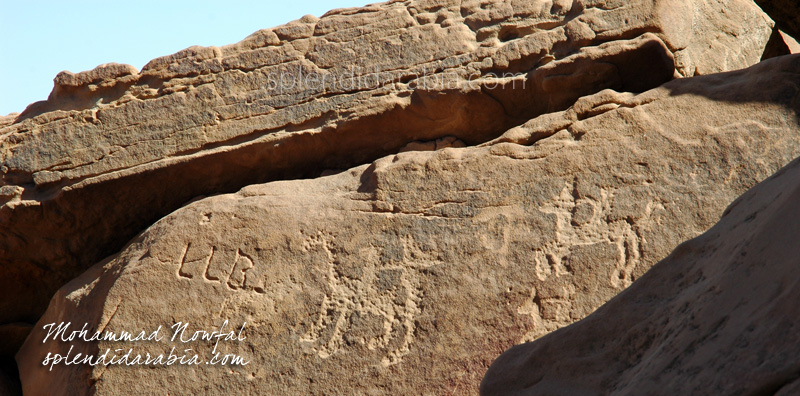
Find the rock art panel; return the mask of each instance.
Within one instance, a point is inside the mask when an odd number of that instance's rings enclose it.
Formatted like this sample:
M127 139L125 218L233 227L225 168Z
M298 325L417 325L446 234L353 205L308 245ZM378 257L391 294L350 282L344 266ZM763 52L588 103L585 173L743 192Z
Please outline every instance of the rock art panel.
M647 1L631 4L615 1L398 1L356 9L335 10L319 18L307 16L283 26L261 30L235 44L222 47L195 47L151 61L140 71L128 65L106 64L84 73L60 72L50 97L0 121L0 287L21 298L0 306L0 323L36 322L54 291L97 261L118 250L134 235L195 197L235 191L246 185L280 179L314 176L327 169L346 169L398 151L410 142L455 137L468 144L478 144L543 113L565 110L578 98L605 89L641 92L659 85L675 76L689 76L742 68L759 61L773 24L751 1Z
M582 99L566 111L545 115L479 147L400 153L332 176L248 186L237 193L201 199L165 217L131 241L121 252L99 263L61 289L17 356L25 391L34 394L60 390L83 393L88 385L98 394L149 393L159 390L187 393L219 392L277 394L474 394L488 366L502 351L585 317L639 278L681 241L699 235L720 218L726 204L800 154L797 113L798 84L776 84L797 79L799 56L777 58L743 71L677 80L640 95L604 91ZM246 323L240 341L219 342L217 352L243 357L249 364L224 366L200 363L193 367L156 365L152 368L75 365L42 366L48 352L66 354L71 346L94 357L119 343L44 341L47 323L84 322L94 329L142 331L188 323L195 329L217 329L227 320L231 329ZM188 344L164 342L123 343L141 352L163 353ZM193 342L191 351L206 362L214 357L215 343Z
M513 347L501 355L491 366L482 382L481 395L557 395L590 394L622 395L635 394L664 395L687 394L796 394L800 388L797 374L798 338L796 319L800 314L797 258L800 253L796 240L800 227L800 214L797 203L800 196L800 160L795 160L765 181L754 187L731 204L719 222L703 235L681 244L667 257L618 296L581 321L552 333L534 342Z

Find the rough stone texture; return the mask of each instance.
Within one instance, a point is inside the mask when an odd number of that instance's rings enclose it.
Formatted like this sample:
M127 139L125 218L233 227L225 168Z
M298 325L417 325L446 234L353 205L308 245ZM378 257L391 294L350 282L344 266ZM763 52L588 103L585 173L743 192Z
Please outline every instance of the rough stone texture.
M87 267L115 251L138 232L196 196L235 191L245 185L279 179L315 175L326 168L345 169L393 152L413 141L455 137L469 144L483 142L542 113L568 108L577 98L606 88L640 92L659 85L674 75L690 76L745 67L759 60L773 24L750 0L668 1L477 1L420 1L390 3L330 12L320 19L309 16L283 26L259 31L239 43L219 48L195 47L152 61L140 71L126 65L106 64L86 73L59 73L49 100L31 105L10 124L0 120L0 289L18 298L0 300L0 323L36 322L54 291ZM502 76L507 73L523 73L517 77Z
M19 115L19 113L11 113L11 114L4 116L0 116L0 127L4 127L13 124Z
M800 37L800 4L794 0L754 0L776 23L778 28L786 32L793 37Z
M797 320L800 316L800 269L798 265L800 224L800 163L798 159L736 200L727 210L721 221L703 235L680 245L670 255L617 297L585 319L534 342L514 347L498 358L488 371L482 384L482 395L649 395L800 395L800 331Z
M237 193L202 199L168 215L140 235L118 254L103 261L61 289L17 356L25 393L84 392L88 386L99 395L160 392L181 393L322 394L474 394L487 366L501 351L585 317L640 276L681 241L698 235L718 220L726 204L800 154L800 129L796 113L800 106L800 56L779 57L743 71L677 80L640 95L607 91L581 99L567 111L542 116L481 147L402 153L329 177L248 186ZM218 327L225 318L235 327L247 321L246 341L220 344L223 353L237 353L251 360L250 365L222 368L215 366L137 368L70 366L42 367L46 352L66 353L71 343L44 342L43 324L68 321L106 330L148 331L177 322L190 322L194 329ZM93 354L121 344L72 342L76 352ZM133 343L139 352L167 353L170 343ZM635 326L626 309L608 320ZM652 290L680 291L680 278L667 288L662 280ZM556 349L542 356L550 365L558 362L562 353ZM210 345L192 344L204 360L210 356ZM612 338L629 330L619 325ZM667 311L656 317L669 322Z

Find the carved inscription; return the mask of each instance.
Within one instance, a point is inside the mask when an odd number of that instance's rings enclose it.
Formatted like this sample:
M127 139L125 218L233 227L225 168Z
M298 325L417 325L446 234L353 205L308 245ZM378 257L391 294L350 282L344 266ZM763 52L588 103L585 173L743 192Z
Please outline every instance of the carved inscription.
M573 322L581 317L585 308L573 306L582 288L603 288L619 290L629 286L633 281L632 274L642 258L643 238L640 231L653 222L653 211L664 210L664 206L648 197L616 199L619 194L630 194L636 186L625 189L608 189L598 188L594 197L584 196L577 191L577 181L566 183L560 193L539 209L543 212L554 215L557 219L555 238L534 251L534 266L539 285L532 289L530 299L518 309L518 313L532 316L534 328L522 338L521 342L530 341ZM598 274L597 284L585 285L579 282L593 278L584 274L573 277L573 271L591 266L590 271ZM635 207L621 207L621 202L635 202Z
M333 246L333 237L325 234L319 234L306 239L305 249L323 249L328 259L324 266L327 292L321 303L317 318L305 335L301 338L301 342L309 344L320 357L326 358L351 345L359 345L372 350L384 351L380 364L385 367L398 363L410 352L414 339L416 320L423 295L420 283L420 270L439 263L432 253L423 251L410 235L401 237L400 260L386 260L382 254L383 247L369 246L362 249L357 256L360 262L347 262L353 258L337 253Z
M256 265L256 259L245 253L240 249L233 250L210 247L197 246L190 242L187 245L179 259L179 264L177 274L180 278L196 280L202 280L222 284L232 290L243 290L263 294L263 288L251 271Z

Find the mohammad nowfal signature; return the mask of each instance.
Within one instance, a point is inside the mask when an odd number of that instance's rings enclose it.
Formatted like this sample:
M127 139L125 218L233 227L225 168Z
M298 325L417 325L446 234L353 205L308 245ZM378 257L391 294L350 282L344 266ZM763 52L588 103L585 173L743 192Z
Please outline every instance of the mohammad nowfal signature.
M227 329L229 321L225 320L219 328L212 331L202 330L188 331L189 323L178 322L170 326L173 335L167 337L161 326L149 332L143 330L138 333L126 331L99 330L91 331L87 322L78 330L71 330L72 322L50 323L42 327L47 333L42 342L45 343L49 340L70 343L70 347L66 354L48 352L42 363L52 371L53 367L60 364L68 365L88 365L92 366L103 365L147 366L196 365L204 364L211 365L246 365L251 362L236 354L222 354L216 350L220 341L240 342L246 339L243 334L246 324L245 321L237 331ZM75 342L164 342L188 344L195 342L214 342L211 359L204 360L191 348L181 349L174 346L166 353L152 355L148 352L140 353L134 352L134 347L127 348L106 348L104 352L95 355L79 353L73 353Z

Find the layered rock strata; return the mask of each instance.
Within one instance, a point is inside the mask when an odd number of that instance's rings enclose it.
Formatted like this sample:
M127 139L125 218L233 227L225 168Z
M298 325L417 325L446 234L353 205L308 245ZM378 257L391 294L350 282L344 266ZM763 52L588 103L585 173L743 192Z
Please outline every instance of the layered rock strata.
M58 74L50 99L32 105L11 121L3 117L0 126L0 289L17 298L0 300L0 323L36 322L54 291L95 262L114 252L137 233L196 196L235 191L245 185L284 178L309 177L327 168L345 169L396 151L410 142L452 136L470 144L483 142L540 114L567 109L577 98L606 89L641 92L659 85L675 76L689 76L742 68L759 61L773 23L750 1L581 1L442 1L397 1L355 9L335 10L318 19L310 16L279 27L259 31L239 43L219 48L194 47L150 62L140 71L128 65L108 64L88 72Z
M743 71L676 80L640 95L607 90L581 99L565 111L547 114L511 130L483 147L400 153L329 177L251 185L238 192L199 200L163 218L118 252L60 289L17 357L26 394L44 394L55 391L109 395L135 392L301 394L474 394L486 368L501 351L581 319L628 286L682 241L697 236L717 221L729 202L800 154L800 127L797 120L800 56L776 58ZM588 389L627 378L626 361L647 360L635 352L657 344L636 326L667 323L677 316L686 329L714 327L715 320L697 322L686 310L707 284L683 290L702 278L703 267L660 265L667 277L642 277L648 297L630 307L605 308L608 340L593 342L594 336L558 338L559 332L531 345L537 353L513 353L495 365L519 375L484 382L488 394L539 379L528 371L527 359L552 367L554 381L568 381L564 373L582 373ZM166 354L171 347L192 349L202 359L197 366L134 367L42 364L48 352L96 355L121 346L112 342L44 342L47 323L72 322L102 331L151 331L162 325L168 337L173 323L191 323L190 330L219 328L225 319L234 330L246 323L241 340L220 343L217 352L242 356L250 364L221 367L202 363L213 357L214 343L148 342L122 343L139 353ZM744 285L724 292L731 304L746 301ZM592 351L623 357L620 361L590 359ZM745 329L744 322L729 323L731 331ZM713 310L715 300L695 302ZM561 347L575 354L565 360ZM746 303L754 311L760 303Z

